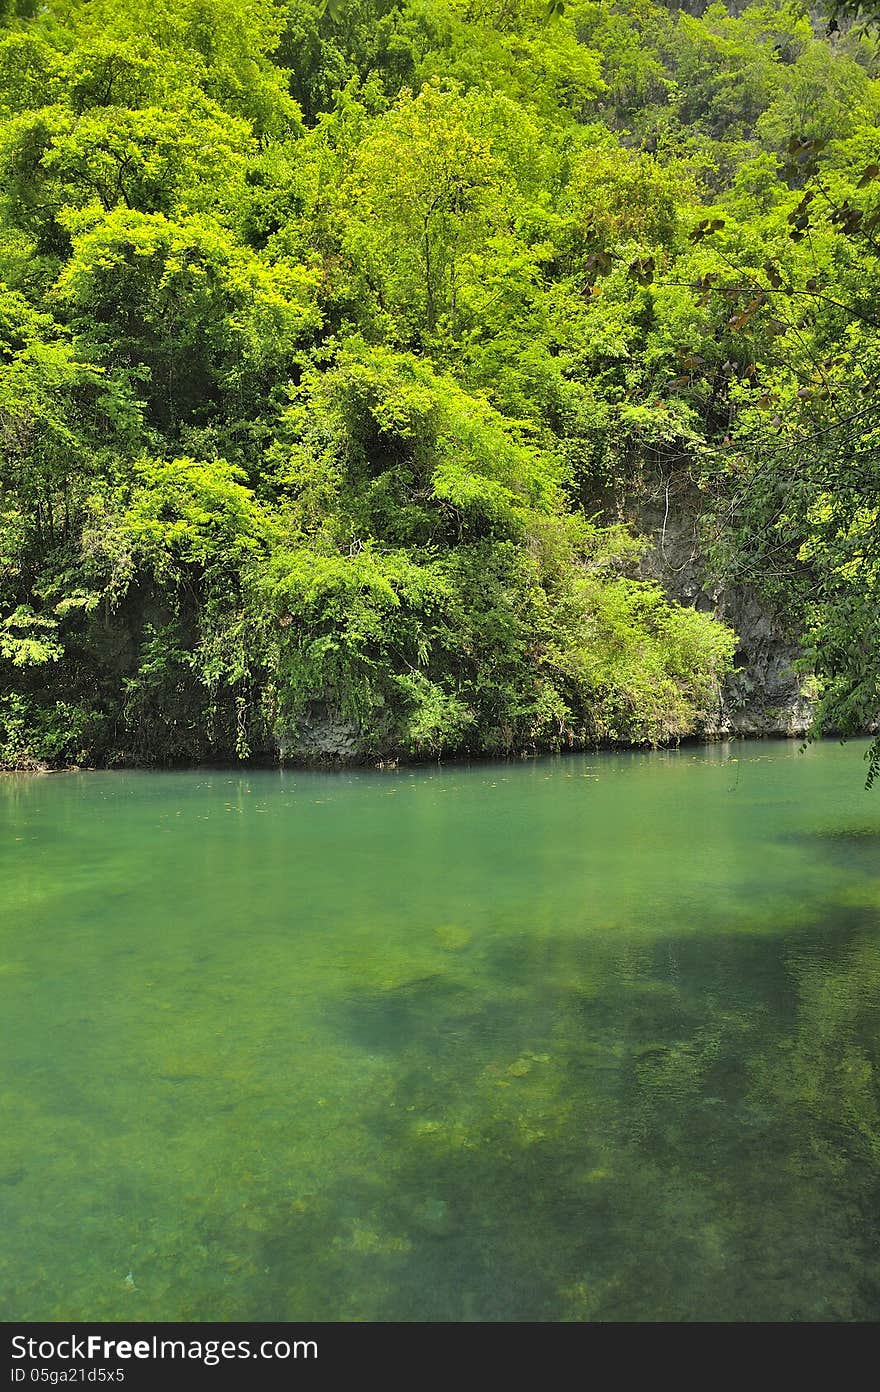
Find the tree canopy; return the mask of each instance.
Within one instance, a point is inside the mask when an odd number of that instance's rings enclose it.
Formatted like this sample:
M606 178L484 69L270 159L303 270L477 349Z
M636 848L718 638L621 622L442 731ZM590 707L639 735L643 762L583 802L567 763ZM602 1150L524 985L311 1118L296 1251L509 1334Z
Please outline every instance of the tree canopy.
M880 708L877 446L880 49L858 26L830 34L788 4L710 5L700 14L643 0L547 6L546 0L172 0L4 0L0 27L0 762L164 762L300 751L321 721L343 722L346 752L371 757L661 742L701 731L712 719L736 638L717 617L677 602L650 577L629 504L647 477L685 477L702 498L704 554L720 576L754 585L802 641L824 728L865 729Z

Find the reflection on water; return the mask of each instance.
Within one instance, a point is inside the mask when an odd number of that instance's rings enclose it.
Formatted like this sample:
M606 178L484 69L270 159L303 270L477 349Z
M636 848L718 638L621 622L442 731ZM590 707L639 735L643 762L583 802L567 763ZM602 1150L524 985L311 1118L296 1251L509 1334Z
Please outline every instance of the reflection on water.
M855 748L772 743L655 755L605 756L378 774L233 773L98 774L0 778L0 1313L5 1319L530 1320L876 1319L880 1311L880 1116L880 801L864 791Z

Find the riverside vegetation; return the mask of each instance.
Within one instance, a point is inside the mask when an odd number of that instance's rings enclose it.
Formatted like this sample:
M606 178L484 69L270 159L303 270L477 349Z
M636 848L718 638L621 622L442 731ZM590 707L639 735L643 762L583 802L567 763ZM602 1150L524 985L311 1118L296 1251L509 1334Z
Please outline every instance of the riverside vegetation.
M719 574L756 585L801 642L817 695L817 728L865 729L878 710L877 416L879 43L844 19L834 33L790 4L711 5L699 14L641 0L546 5L544 0L153 0L1 0L0 50L0 764L122 765L297 754L309 723L338 720L354 757L410 757L671 741L705 728L734 655L735 635L715 616L678 603L643 571L644 541L622 521L617 499L654 468L686 475L704 501L703 552Z

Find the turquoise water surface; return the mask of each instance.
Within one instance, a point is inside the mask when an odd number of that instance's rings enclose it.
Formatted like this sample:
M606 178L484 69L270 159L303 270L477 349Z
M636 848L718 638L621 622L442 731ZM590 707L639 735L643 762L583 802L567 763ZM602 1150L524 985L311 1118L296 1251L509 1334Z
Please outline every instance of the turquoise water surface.
M344 774L218 771L0 776L0 1317L10 1320L862 1320L880 1317L880 790L866 793L859 747L768 742L676 751Z

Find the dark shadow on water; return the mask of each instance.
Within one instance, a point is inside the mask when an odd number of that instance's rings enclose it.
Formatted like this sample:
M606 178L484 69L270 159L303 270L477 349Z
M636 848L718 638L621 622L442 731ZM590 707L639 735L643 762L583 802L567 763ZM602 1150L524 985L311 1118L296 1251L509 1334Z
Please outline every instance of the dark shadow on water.
M385 1145L386 1170L350 1175L297 1217L276 1208L259 1259L269 1270L256 1298L262 1318L418 1320L869 1320L880 1314L878 1065L880 976L876 917L848 910L776 938L717 932L652 944L638 978L615 970L615 954L543 938L534 955L553 966L553 982L524 995L525 945L515 937L492 952L498 974L477 987L441 977L348 999L339 1015L351 1037L393 1052L401 1066L396 1088L368 1118Z
M880 831L876 824L857 824L852 826L833 827L823 830L781 834L777 838L781 844L791 844L808 848L808 853L811 857L820 856L840 868L880 878Z
M517 1012L511 1010L505 1000L481 994L465 983L439 974L428 978L393 986L387 990L357 993L340 1004L336 1018L337 1025L346 1038L368 1051L386 1053L404 1059L414 1052L431 1061L502 1040L514 1041L523 1035Z
M358 990L326 1003L325 1020L342 1045L382 1059L392 1074L389 1089L364 1105L352 1124L371 1144L338 1157L333 1173L311 1193L298 1193L275 1156L253 1176L246 1210L220 1188L180 1219L191 1277L172 1293L179 1319L210 1320L234 1291L233 1318L267 1321L872 1320L880 1316L880 1110L880 935L876 913L842 906L786 932L706 922L699 931L641 939L624 925L602 936L515 932L491 939L467 966L452 956L447 971ZM214 1115L224 1100L183 1070L167 1074L167 1114L155 1118L158 1142L191 1096ZM149 1177L122 1173L94 1203L146 1215L162 1209ZM168 1280L168 1250L142 1260L138 1282ZM18 1189L17 1166L0 1190L0 1201Z
M341 1010L341 1026L352 1041L369 1051L379 1050L397 1053L416 1045L433 1052L440 1052L461 1021L466 1022L473 1003L467 989L441 974L437 974L358 996L345 1002Z

